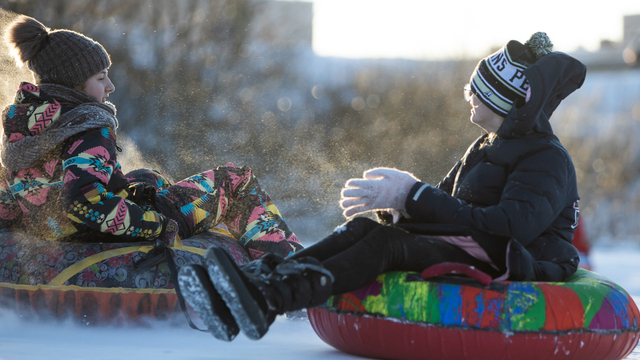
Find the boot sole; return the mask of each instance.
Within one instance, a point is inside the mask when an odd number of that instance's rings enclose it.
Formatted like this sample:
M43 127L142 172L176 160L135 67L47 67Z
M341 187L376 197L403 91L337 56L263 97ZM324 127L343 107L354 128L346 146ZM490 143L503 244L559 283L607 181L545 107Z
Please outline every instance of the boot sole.
M213 247L208 249L205 255L205 264L213 285L227 305L240 328L247 337L253 340L259 340L267 331L269 325L267 321L266 316L260 308L259 304L254 300L250 292L246 287L239 273L241 271L224 250Z
M178 277L179 285L183 295L189 304L196 312L208 328L208 331L217 339L225 341L231 341L236 337L239 332L239 328L234 319L231 313L220 296L215 290L209 280L206 270L202 267L198 265L186 265L181 268ZM218 307L213 305L218 303Z

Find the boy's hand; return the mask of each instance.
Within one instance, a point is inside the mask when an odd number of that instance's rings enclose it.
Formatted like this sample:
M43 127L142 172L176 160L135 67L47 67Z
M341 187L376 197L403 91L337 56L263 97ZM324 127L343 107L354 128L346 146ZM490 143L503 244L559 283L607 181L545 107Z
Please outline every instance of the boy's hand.
M376 168L365 171L362 179L351 179L347 181L341 193L342 197L339 205L344 209L343 214L346 218L369 210L394 209L400 211L404 211L406 198L412 186L419 180L410 173L389 168Z

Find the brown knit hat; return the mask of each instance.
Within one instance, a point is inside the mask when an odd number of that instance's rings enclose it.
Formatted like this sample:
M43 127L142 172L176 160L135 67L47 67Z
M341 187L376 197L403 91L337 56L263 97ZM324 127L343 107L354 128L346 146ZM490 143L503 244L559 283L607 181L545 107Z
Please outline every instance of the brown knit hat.
M38 83L53 83L73 87L82 83L99 72L111 66L110 56L99 43L79 33L69 30L51 30L35 19L23 15L9 25L5 35L5 39L19 65L25 64L34 74Z

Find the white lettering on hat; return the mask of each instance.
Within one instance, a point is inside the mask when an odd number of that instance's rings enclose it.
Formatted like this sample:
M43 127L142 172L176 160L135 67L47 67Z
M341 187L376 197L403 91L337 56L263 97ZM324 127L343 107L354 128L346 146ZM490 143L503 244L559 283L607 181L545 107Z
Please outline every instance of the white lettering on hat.
M524 96L529 85L527 80L523 72L524 68L522 65L512 62L508 56L505 56L504 49L496 53L490 57L488 64L496 75L498 75L506 85L510 86L515 91Z

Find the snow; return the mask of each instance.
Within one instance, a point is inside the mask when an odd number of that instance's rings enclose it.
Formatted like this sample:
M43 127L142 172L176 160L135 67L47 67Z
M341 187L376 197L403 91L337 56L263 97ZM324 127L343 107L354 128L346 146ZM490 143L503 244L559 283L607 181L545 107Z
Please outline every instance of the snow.
M636 303L640 304L640 244L618 244L616 245L601 247L597 247L592 250L591 259L594 267L594 271L610 279L615 282L623 288L636 299Z
M0 359L5 360L57 359L73 360L90 358L94 360L119 359L189 360L212 359L277 359L281 360L294 359L355 359L356 357L342 353L326 344L316 336L309 323L303 320L290 320L284 317L278 318L264 338L253 342L240 334L233 342L225 342L217 340L208 333L195 331L184 324L173 327L166 323L156 323L144 328L90 327L68 323L38 323L21 320L4 312L0 332Z
M343 353L324 343L315 333L306 319L291 320L285 317L279 317L264 338L258 341L252 341L241 335L229 343L216 340L209 333L194 331L187 326L185 321L154 322L134 327L102 326L82 325L70 322L62 323L20 319L12 313L0 310L0 360L29 360L34 359L69 360L90 358L94 360L128 359L179 360L224 359L258 359L262 360L273 359L283 360L304 359L318 360L331 359L362 359L356 356ZM592 262L595 271L618 283L632 295L636 303L640 302L640 244L609 244L592 249ZM629 356L626 360L640 360L640 346Z

